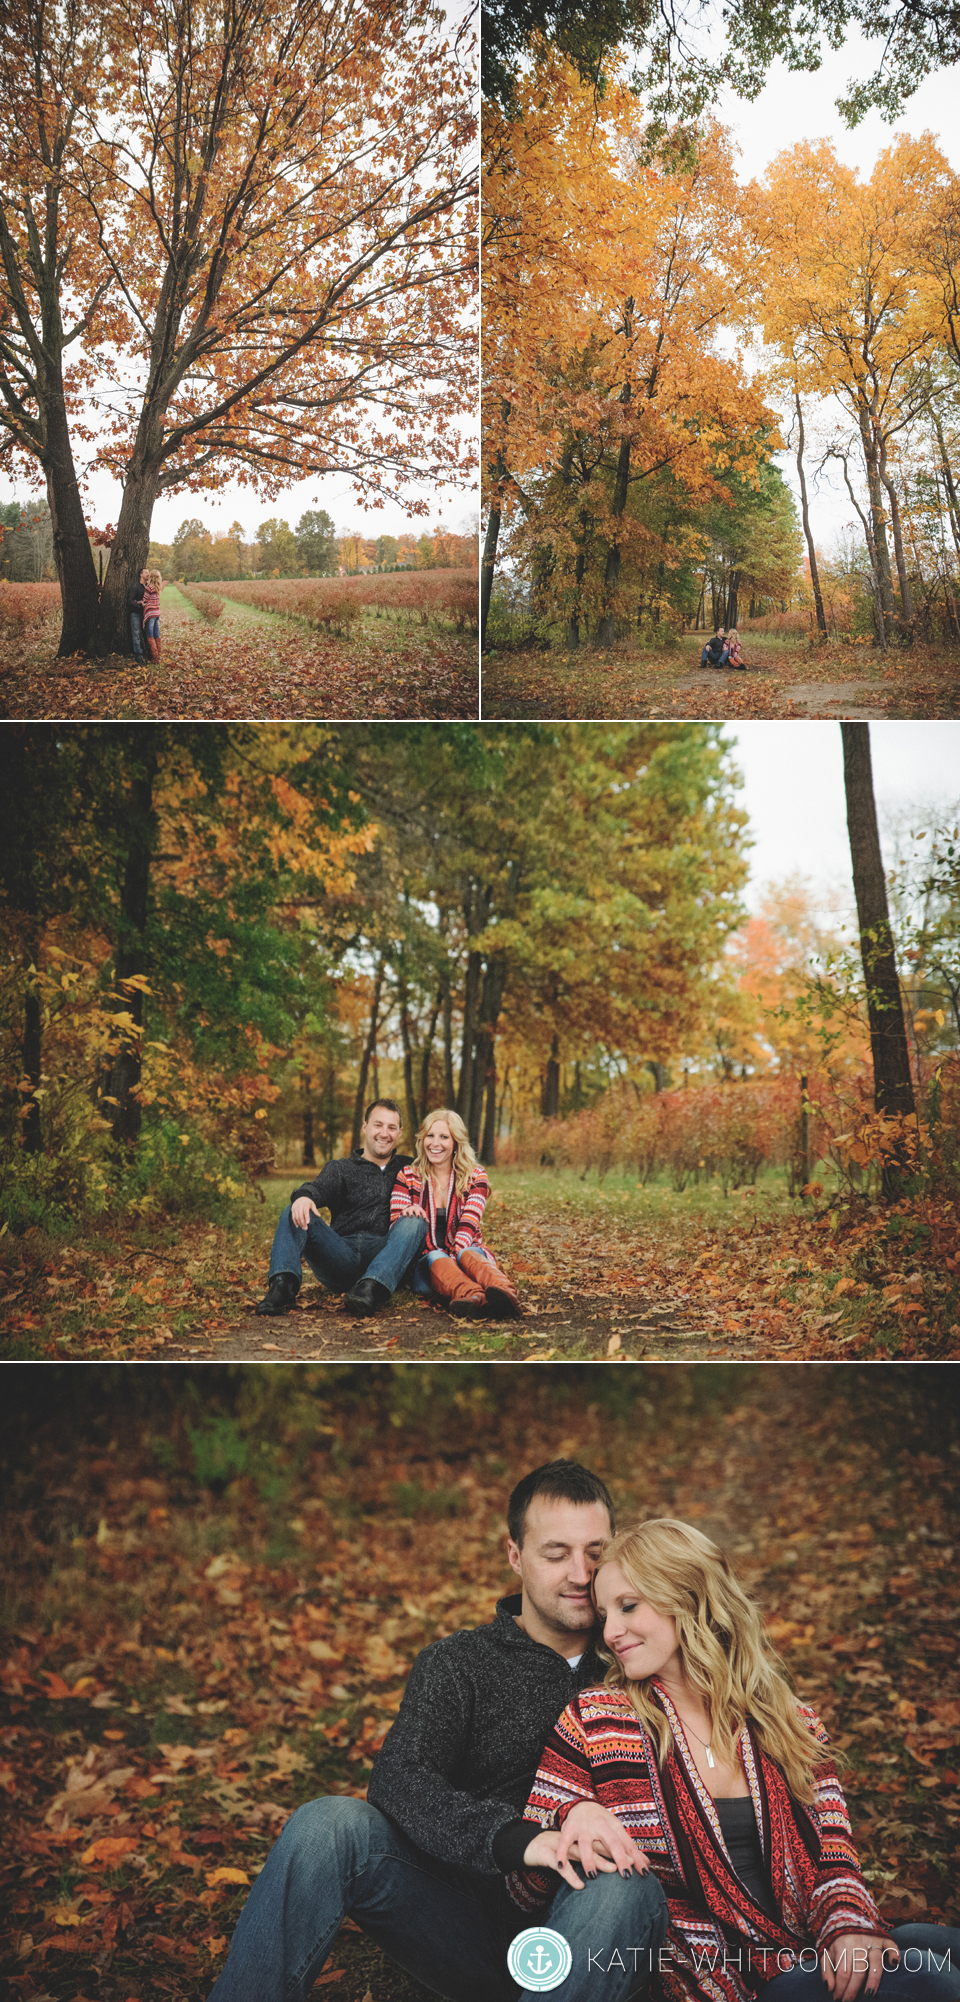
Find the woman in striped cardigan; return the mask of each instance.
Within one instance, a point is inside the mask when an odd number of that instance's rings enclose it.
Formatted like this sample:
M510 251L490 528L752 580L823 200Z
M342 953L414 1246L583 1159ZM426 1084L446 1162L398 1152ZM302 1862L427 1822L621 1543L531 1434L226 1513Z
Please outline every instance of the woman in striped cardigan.
M489 1180L473 1152L465 1124L455 1111L443 1109L428 1114L416 1136L414 1162L398 1175L391 1196L390 1225L407 1215L423 1216L428 1226L425 1250L414 1271L414 1288L417 1293L438 1295L454 1316L476 1318L492 1313L499 1318L518 1316L522 1311L516 1291L481 1240L481 1222L490 1191Z
M764 1636L760 1618L715 1544L687 1524L663 1518L620 1533L605 1548L593 1587L608 1673L603 1687L585 1691L564 1711L547 1744L525 1814L543 1830L527 1847L528 1863L548 1863L548 1869L526 1868L508 1879L513 1900L531 1914L557 1891L555 1870L572 1882L571 1855L587 1871L656 1871L670 1917L665 1940L647 1976L668 2002L742 2002L761 1994L771 2002L845 2002L877 1994L907 2002L950 2002L960 1994L960 1931L930 1926L887 1929L863 1881L837 1772L816 1713L795 1700ZM643 1991L628 1980L619 1987L602 1986L597 2002Z

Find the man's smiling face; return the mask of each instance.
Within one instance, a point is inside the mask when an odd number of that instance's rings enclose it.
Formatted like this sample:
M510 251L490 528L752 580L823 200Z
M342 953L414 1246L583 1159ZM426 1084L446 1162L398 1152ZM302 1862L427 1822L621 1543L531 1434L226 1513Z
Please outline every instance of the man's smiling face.
M606 1508L601 1502L575 1503L539 1495L532 1500L526 1514L522 1546L508 1540L508 1560L520 1578L523 1595L522 1626L531 1637L570 1655L585 1647L596 1622L590 1587L604 1545L613 1534Z

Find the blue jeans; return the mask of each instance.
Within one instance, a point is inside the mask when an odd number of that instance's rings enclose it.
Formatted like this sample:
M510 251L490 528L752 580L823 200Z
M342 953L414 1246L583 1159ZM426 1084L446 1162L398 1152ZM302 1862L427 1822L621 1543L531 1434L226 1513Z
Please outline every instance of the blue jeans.
M571 1974L552 1994L560 2002L621 2002L644 1991L650 1950L655 1955L668 1926L666 1901L656 1876L602 1875L576 1892L562 1882L549 1910L534 1920L522 1914L508 1901L501 1878L484 1877L423 1854L381 1812L354 1798L326 1798L303 1805L288 1821L252 1888L237 1925L226 1964L208 2002L303 2002L326 1959L346 1914L407 1973L450 2002L511 2002L520 1993L507 1972L506 1950L514 1934L537 1922L562 1932L574 1952ZM618 1951L628 1970L598 1977L596 1966L588 1972L590 1952L600 1948L606 1963Z
M401 1217L386 1234L359 1233L345 1238L313 1213L305 1230L293 1224L290 1206L282 1212L276 1229L270 1258L269 1278L283 1272L300 1279L304 1258L321 1282L333 1292L345 1292L362 1276L374 1278L394 1291L423 1244L428 1224L422 1217Z
M960 1994L960 1929L926 1924L911 1924L893 1929L890 1935L901 1949L900 1967L883 1971L876 1994L886 2002L956 2002ZM762 1990L763 2002L827 2002L829 1994L817 1969L798 1966L777 1976Z
M141 614L131 611L129 615L130 632L133 651L136 658L144 661L143 640L143 624Z
M729 654L725 645L717 662L713 660L705 647L702 651L701 658L701 668L721 668L729 663Z
M144 620L144 634L154 638L159 638L159 619L158 615L152 615Z

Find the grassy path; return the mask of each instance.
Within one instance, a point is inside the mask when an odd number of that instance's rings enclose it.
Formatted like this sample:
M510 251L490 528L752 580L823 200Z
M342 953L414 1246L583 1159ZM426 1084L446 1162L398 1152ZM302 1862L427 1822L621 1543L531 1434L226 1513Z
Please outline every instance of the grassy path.
M167 585L160 596L161 661L143 666L119 654L102 663L56 660L57 633L51 625L0 662L0 709L8 717L187 720L224 718L455 719L478 715L476 637L409 627L395 620L365 616L349 639L329 638L304 623L228 599L216 624L204 620L176 585Z

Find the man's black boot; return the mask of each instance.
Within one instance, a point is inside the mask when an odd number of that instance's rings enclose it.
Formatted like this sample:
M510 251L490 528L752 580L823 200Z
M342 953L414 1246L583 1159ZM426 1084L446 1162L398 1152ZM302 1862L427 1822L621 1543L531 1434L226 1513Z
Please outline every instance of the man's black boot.
M292 1308L299 1291L299 1282L293 1274L288 1272L276 1273L270 1280L266 1294L255 1308L255 1314L263 1316L276 1316L285 1314Z
M359 1279L345 1296L343 1304L346 1310L352 1314L361 1316L376 1314L391 1299L391 1290L377 1279L363 1276Z

